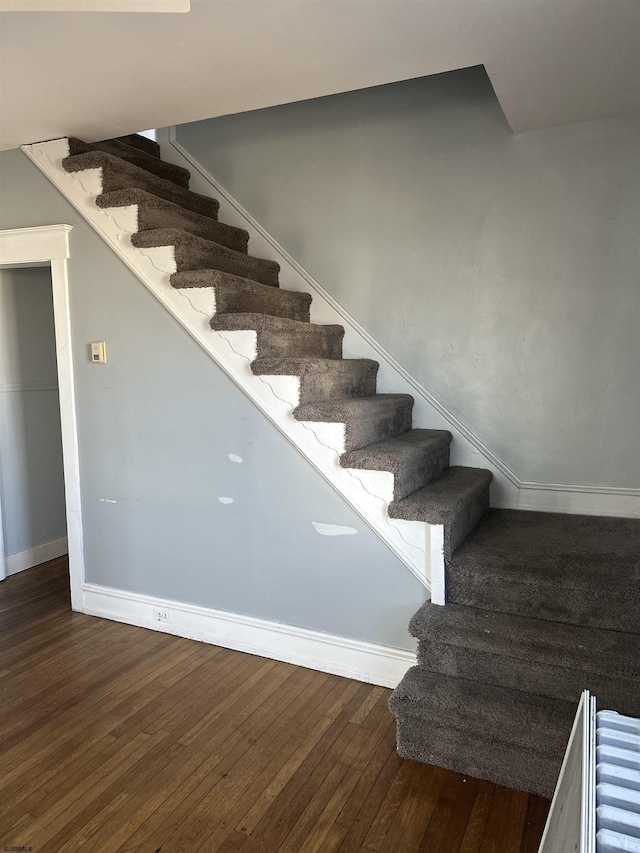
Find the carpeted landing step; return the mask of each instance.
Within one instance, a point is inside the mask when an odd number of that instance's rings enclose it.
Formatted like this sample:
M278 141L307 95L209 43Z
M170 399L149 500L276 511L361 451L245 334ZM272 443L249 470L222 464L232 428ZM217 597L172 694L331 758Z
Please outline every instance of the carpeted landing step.
M447 595L450 602L477 608L516 614L563 623L640 634L640 618L637 603L640 599L640 519L587 516L491 509L449 562L447 568Z
M420 667L413 667L407 673L389 701L390 708L397 718L397 736L398 752L402 757L440 766L510 787L550 797L553 792L576 710L575 703L483 683L430 672Z
M344 327L337 325L319 325L258 313L215 314L210 323L213 330L255 330L257 334L257 357L291 356L312 357L327 359L340 359L342 355L342 343L344 335Z
M230 226L208 216L196 213L141 189L131 188L104 193L96 197L96 203L100 208L105 209L136 205L138 217L137 231L147 231L168 228L175 228L217 243L239 252L247 253L249 236L246 230Z
M216 219L220 203L215 199L197 194L176 184L171 181L153 174L147 170L102 151L92 151L85 153L67 156L61 163L66 172L74 173L92 169L102 169L102 193L132 188L138 188L197 213Z
M248 278L266 285L277 286L280 268L278 263L237 252L221 245L175 228L162 228L149 231L138 232L132 235L131 242L136 248L147 248L165 246L173 246L177 271L213 268L239 276Z
M179 289L212 287L215 291L216 305L216 314L240 313L245 312L268 314L275 317L283 317L301 322L309 322L312 297L308 293L282 290L278 287L264 285L246 278L212 269L192 270L174 273L170 279L172 286Z
M418 521L444 525L444 561L448 561L455 550L478 522L489 506L489 487L493 476L489 470L455 466L447 469L442 476L405 498L392 502L389 507L389 516L393 518Z
M411 619L410 633L418 639L418 664L434 672L577 703L583 690L588 689L597 696L600 704L631 716L640 716L640 635L582 627L450 604L444 607L426 603Z

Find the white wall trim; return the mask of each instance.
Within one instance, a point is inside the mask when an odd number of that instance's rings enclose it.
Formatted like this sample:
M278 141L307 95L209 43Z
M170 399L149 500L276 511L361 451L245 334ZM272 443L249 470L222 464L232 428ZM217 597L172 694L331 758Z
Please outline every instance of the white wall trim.
M4 230L0 232L0 262L3 266L26 265L51 262L53 260L69 258L69 243L68 236L73 226L67 225L52 225L48 226Z
M498 489L492 490L492 505L510 508L546 510L559 512L612 515L640 515L640 489L603 485L548 483L524 481L499 457L488 448L478 436L439 401L422 385L352 317L287 251L242 205L177 139L176 128L171 127L158 133L158 142L163 143L163 159L189 168L196 177L200 176L215 192L221 203L225 203L237 214L233 222L225 212L224 221L247 228L261 237L270 250L270 257L279 262L283 270L289 270L300 279L301 284L286 282L289 289L311 291L318 298L329 304L346 329L345 342L348 335L360 337L363 345L356 349L359 355L377 359L394 379L384 390L392 390L398 393L409 393L443 418L447 427L470 444L482 458L476 462L492 470ZM171 148L178 154L178 158L171 157ZM414 415L426 408L417 406ZM207 194L201 186L197 191ZM323 322L337 322L335 318ZM460 464L474 464L463 460Z
M38 565L60 557L68 553L68 543L67 536L38 546L33 547L16 554L6 556L5 561L7 577Z
M409 667L415 665L416 655L410 651L343 637L235 613L213 609L86 583L84 587L83 611L87 614L163 632L281 661L378 685L395 688ZM170 621L158 621L155 614L159 609L168 613Z
M79 460L73 355L71 336L71 312L69 298L68 266L70 225L62 224L0 231L0 266L32 265L44 262L51 265L52 287L63 457L71 597L72 609L80 611L82 607L82 586L84 582L84 560ZM0 581L5 575L4 544L0 533L1 556ZM0 529L2 526L2 509L0 501Z

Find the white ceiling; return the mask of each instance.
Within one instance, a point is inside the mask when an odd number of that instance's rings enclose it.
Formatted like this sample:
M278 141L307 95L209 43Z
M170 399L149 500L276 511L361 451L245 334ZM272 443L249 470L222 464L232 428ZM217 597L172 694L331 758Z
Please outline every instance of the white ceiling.
M640 2L636 0L193 0L188 14L0 12L0 149L71 134L92 141L147 128L175 124L484 64L508 120L515 132L640 110Z

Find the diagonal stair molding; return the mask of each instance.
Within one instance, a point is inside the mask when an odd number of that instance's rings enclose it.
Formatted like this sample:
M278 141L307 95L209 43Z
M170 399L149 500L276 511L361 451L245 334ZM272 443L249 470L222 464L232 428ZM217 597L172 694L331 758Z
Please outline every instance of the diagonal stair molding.
M263 412L387 545L431 594L432 602L445 604L444 526L390 518L386 508L393 500L394 475L386 472L350 469L340 467L339 458L345 451L345 424L297 421L291 414L299 402L301 380L298 376L255 375L250 368L257 354L257 335L255 331L211 330L211 320L216 311L214 291L210 288L176 289L168 280L177 268L173 246L134 247L131 239L138 229L138 205L103 209L96 205L95 199L102 191L102 168L94 168L70 174L61 164L70 152L69 140L62 139L24 146L22 150L81 214L113 250L185 329ZM329 301L315 298L320 303L313 312L316 322L326 322L326 316L337 314ZM208 183L205 189L192 185L196 192L212 197L211 187Z
M453 434L451 465L486 468L492 472L491 503L493 507L593 515L640 517L640 489L608 485L534 482L523 480L470 429L420 383L387 351L330 295L242 205L178 140L176 127L156 131L164 161L191 170L191 189L204 195L213 195L220 201L220 218L225 222L247 230L251 236L252 251L262 257L277 260L281 267L280 280L283 289L313 293L311 320L315 323L344 325L345 330L344 349L346 357L370 358L379 362L378 391L408 394L414 397L413 422L418 426L448 430Z

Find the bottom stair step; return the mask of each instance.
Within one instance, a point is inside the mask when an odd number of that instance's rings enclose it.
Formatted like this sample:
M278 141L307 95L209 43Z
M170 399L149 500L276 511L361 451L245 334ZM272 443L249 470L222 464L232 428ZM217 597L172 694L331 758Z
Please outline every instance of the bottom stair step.
M388 704L398 721L398 752L402 757L440 766L506 786L550 797L553 792L575 715L576 703L564 701L438 674L420 667L411 667L393 694Z
M411 619L410 633L419 640L418 663L430 671L578 703L582 690L589 689L605 707L613 707L630 716L640 716L640 635L550 622L545 620L449 604L444 607L427 602Z

